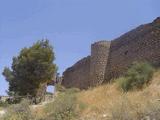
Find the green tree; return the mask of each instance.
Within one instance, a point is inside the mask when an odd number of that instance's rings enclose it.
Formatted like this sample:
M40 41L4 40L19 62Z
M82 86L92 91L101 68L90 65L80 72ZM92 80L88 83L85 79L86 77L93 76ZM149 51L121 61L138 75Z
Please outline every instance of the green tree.
M54 75L56 72L57 68L55 64L53 62L55 59L55 55L53 51L53 47L50 45L48 40L42 40L37 42L32 46L28 48L24 48L21 50L19 55L15 57L13 57L13 61L12 64L11 69L10 69L6 67L4 69L3 74L8 82L9 82L9 93L13 93L20 96L24 96L29 95L33 97L34 98L39 98L39 101L43 100L46 89L47 83L48 83L52 80Z

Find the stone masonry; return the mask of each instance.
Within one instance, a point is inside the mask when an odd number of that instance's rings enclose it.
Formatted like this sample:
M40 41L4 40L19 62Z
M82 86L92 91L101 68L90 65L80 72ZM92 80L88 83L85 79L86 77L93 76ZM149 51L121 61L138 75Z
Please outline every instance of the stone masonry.
M91 53L90 68L90 85L95 86L93 85L102 84L103 80L104 81L105 74L106 64L107 66L109 55L108 57L110 50L110 43L112 42L108 41L101 41L97 42L91 45Z
M66 70L63 74L63 76L62 85L63 85L68 88L72 87L76 87L82 89L86 89L89 87L91 87L102 84L102 83L107 82L114 78L116 78L124 74L130 65L135 61L147 61L153 64L154 65L160 65L160 17L159 17L151 23L143 25L140 26L136 28L114 40L110 41L100 41L95 43L91 45L91 56L86 57L79 61L74 65Z
M89 76L90 70L90 56L89 56L85 58L84 58L76 63L73 67L69 68L63 73L63 77L62 84L63 85L66 87L74 87L78 88L85 89L89 86L90 86L90 74Z

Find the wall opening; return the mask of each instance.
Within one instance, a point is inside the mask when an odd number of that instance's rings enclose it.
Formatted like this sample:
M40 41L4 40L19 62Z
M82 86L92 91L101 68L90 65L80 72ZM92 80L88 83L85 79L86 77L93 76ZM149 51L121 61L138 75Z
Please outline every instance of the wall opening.
M50 85L48 86L47 87L47 91L46 89L47 94L54 94L55 90L55 86Z

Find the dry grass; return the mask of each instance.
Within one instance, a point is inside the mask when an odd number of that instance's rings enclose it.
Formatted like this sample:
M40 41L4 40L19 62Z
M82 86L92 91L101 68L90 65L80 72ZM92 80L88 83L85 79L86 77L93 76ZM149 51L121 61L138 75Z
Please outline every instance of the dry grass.
M121 92L117 87L116 83L100 86L94 89L86 90L88 91L83 91L78 94L78 100L86 104L88 106L87 107L83 112L81 116L87 120L91 119L100 120L107 120L111 119L118 120L124 120L124 119L128 120L132 119L137 120L142 119L145 115L143 114L149 114L149 112L153 112L155 110L160 109L160 101L158 101L160 98L160 71L156 72L155 73L153 79L150 84L150 85L140 91L133 91L126 93ZM92 116L93 118L90 117Z
M149 86L147 86L142 90L138 90L132 91L125 93L121 91L118 87L117 83L108 84L97 87L96 88L83 91L76 93L78 100L78 102L83 103L85 106L83 110L79 115L80 117L79 119L77 118L76 120L146 120L150 118L152 120L152 119L159 120L160 116L160 70L156 72L155 72L152 80ZM44 120L46 116L46 114L43 107L39 107L37 108L32 110L37 119L38 120Z
M46 112L45 114L44 107L42 105L41 107L37 107L35 108L31 107L31 112L32 110L33 116L34 116L36 120L44 119L46 116Z

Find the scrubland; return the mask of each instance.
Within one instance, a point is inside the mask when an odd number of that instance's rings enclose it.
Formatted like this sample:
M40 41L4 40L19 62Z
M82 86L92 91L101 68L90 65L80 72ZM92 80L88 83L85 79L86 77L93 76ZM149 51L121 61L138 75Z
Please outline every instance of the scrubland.
M47 103L49 104L42 105L38 107L33 107L25 101L19 104L7 107L7 112L1 120L160 120L160 70L148 69L147 74L150 74L150 70L153 74L150 76L146 77L146 72L142 73L143 69L149 68L140 66L140 68L143 68L142 71L138 68L139 73L134 74L132 77L136 80L138 78L142 80L145 78L145 81L142 86L136 86L135 81L133 82L130 78L124 77L131 82L132 86L126 91L122 85L122 82L119 82L117 78L114 82L96 87L81 91L75 88L69 89L65 89L60 87L56 87L60 90L55 94L54 101ZM122 81L126 83L126 80Z

